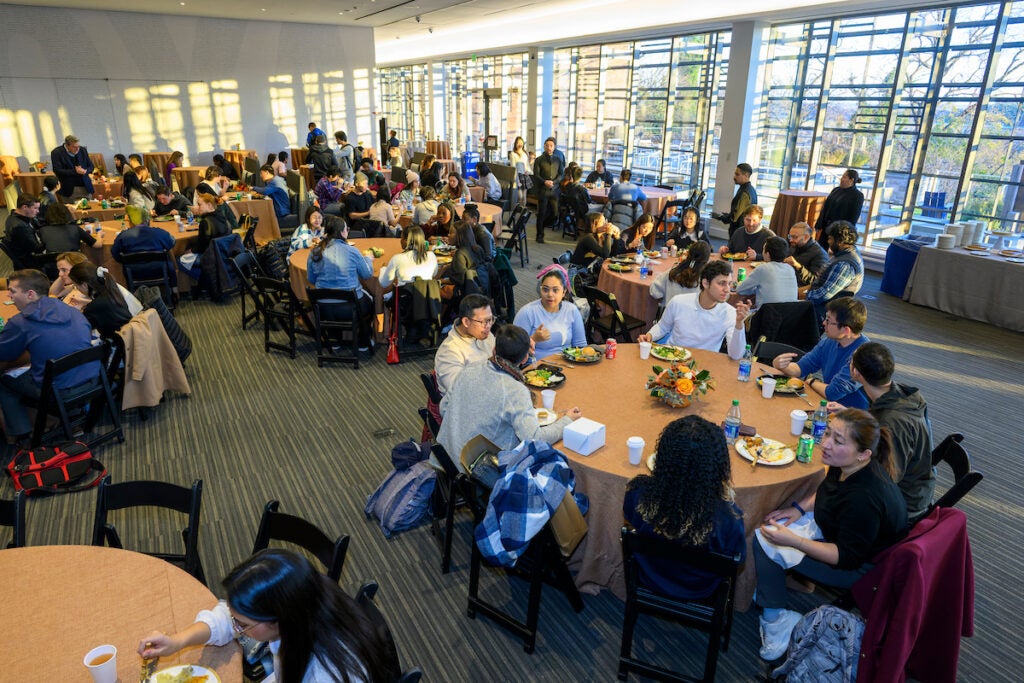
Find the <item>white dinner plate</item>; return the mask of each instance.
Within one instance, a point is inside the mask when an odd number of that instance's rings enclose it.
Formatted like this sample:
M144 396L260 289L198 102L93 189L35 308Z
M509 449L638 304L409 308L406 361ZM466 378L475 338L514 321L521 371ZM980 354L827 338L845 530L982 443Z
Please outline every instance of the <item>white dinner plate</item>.
M188 666L192 666L192 677L207 677L204 683L220 683L220 680L216 672L196 664L190 665L179 665L166 668L156 672L150 677L146 683L160 683L160 676L167 675L171 677L165 680L171 680Z
M792 448L785 448L783 457L781 459L769 461L759 457L757 461L759 465L772 466L781 466L789 464L795 460L795 453ZM734 444L735 449L740 456L747 460L752 462L754 458L752 453L748 452L745 441L743 437L738 437ZM783 443L770 439L761 437L766 445L773 446L783 446Z
M541 428L542 427L552 424L557 420L557 414L552 410L548 410L544 408L535 408L534 410Z
M662 360L681 362L685 362L692 358L692 354L688 349L678 346L653 344L650 355ZM680 352L684 353L682 358L676 357Z

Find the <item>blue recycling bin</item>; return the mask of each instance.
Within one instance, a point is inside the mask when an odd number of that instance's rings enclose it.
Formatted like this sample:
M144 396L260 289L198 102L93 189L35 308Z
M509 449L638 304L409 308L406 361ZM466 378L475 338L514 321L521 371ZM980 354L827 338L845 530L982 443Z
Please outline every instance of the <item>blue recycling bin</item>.
M462 174L463 178L471 178L478 179L478 175L476 171L476 164L480 162L481 158L479 152L464 152L462 155Z
M883 276L880 287L881 291L890 295L902 298L919 251L922 245L935 244L935 237L930 235L916 235L910 234L904 237L894 239L890 244L886 252Z

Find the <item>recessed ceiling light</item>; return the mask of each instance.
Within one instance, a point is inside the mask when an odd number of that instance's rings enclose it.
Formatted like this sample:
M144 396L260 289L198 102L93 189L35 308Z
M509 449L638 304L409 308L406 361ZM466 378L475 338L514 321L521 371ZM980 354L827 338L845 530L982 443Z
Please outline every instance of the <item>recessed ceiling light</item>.
M184 2L179 2L180 6L184 6L187 4Z
M261 11L262 12L266 12L266 9L265 8L261 8L260 12Z

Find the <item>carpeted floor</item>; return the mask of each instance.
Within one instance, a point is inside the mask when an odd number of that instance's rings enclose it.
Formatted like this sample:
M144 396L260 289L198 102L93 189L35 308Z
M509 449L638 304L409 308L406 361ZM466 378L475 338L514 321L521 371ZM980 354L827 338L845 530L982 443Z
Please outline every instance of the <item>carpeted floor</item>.
M105 446L97 454L118 481L150 477L185 484L202 477L205 485L200 546L211 588L220 595L219 578L248 555L264 503L278 498L283 510L307 517L331 535L347 533L353 538L342 582L349 591L371 576L382 585L377 601L390 619L404 663L422 667L427 681L614 681L623 605L608 593L583 597L587 608L577 615L559 593L545 591L536 654L526 655L515 639L486 619L469 620L465 615L470 529L466 514L460 517L454 545L454 571L440 575L439 550L426 525L385 540L378 527L363 516L365 500L389 470L389 450L395 442L421 433L416 409L425 402L418 375L432 368L429 355L388 367L381 351L358 371L343 365L316 368L312 343L302 338L298 359L263 352L261 328L240 329L237 297L229 304L183 303L176 315L196 347L185 367L194 392L190 398L169 397L147 422L128 416L126 444ZM963 640L958 681L1017 681L1024 666L1024 642L1020 625L1024 512L1019 474L1022 449L1014 427L1024 405L1022 335L913 306L878 292L879 277L871 276L862 293L869 307L868 335L894 349L900 381L920 387L929 404L936 442L952 430L966 433L966 445L986 479L961 505L968 515L977 583L975 637ZM95 493L29 501L28 544L89 542ZM697 672L707 640L682 628L641 622L637 645L663 662ZM761 677L756 614L737 614L730 651L720 658L719 681L751 681ZM139 550L179 541L171 519L160 517L134 525L119 523L124 538ZM545 245L530 243L531 263L518 271L517 305L535 298L535 268L569 246L551 233ZM525 605L523 585L486 571L482 589L491 597ZM2 482L0 496L11 495L11 484ZM809 607L814 600L801 596L796 606ZM940 486L949 485L948 473L942 472Z

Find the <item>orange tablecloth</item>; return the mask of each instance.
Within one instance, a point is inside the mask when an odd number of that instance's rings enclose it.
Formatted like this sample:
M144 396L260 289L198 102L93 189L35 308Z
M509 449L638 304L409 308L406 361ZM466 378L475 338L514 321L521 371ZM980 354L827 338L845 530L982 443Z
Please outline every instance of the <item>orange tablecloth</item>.
M799 222L806 222L813 227L828 195L824 192L793 190L781 190L772 211L769 227L775 234L784 236L792 225Z
M26 193L36 197L42 192L44 178L52 174L31 172L25 173L19 172L14 175L14 180L18 183L21 193Z
M184 190L187 187L195 188L199 183L203 176L207 167L203 166L183 166L172 169L172 177L177 183L179 192Z
M217 599L207 588L185 572L165 561L134 552L102 547L68 545L18 548L0 551L0 572L6 577L18 577L18 589L5 591L5 604L0 617L0 630L4 635L4 681L91 681L83 662L84 655L95 646L112 643L117 649L118 678L121 682L137 681L141 662L136 652L139 640L153 629L173 634L192 624L197 611L215 606ZM216 671L223 683L241 682L241 650L234 642L222 647L188 647L174 656L161 658L159 669L182 664L197 664Z
M643 211L649 213L654 217L658 217L667 202L678 198L678 192L655 187L641 186L641 188L647 198L642 204ZM593 203L606 204L608 200L609 187L599 188L587 188Z
M274 210L273 201L269 199L238 200L230 199L226 203L239 220L246 213L259 218L255 235L256 241L260 244L282 238L277 217ZM235 197L234 193L228 192L228 197Z
M115 261L111 253L111 247L120 229L121 224L119 220L107 220L99 224L102 228L102 234L93 236L98 240L92 247L83 245L82 251L92 263L106 267L117 282L123 285L127 285L121 264ZM172 250L172 255L175 259L185 252L191 240L198 236L198 228L184 231L179 231L176 223L172 221L162 221L152 220L151 225L169 232L175 239L175 245ZM183 292L190 291L192 280L178 269L178 282L179 290Z
M148 153L143 153L143 162L148 171L151 159L154 162L158 171L158 177L153 180L159 180L159 178L163 178L166 172L167 165L173 152L152 152Z
M225 160L229 162L234 166L239 178L244 178L244 160L249 157L256 158L256 151L249 149L243 149L241 150L225 150L223 154Z
M383 298L384 290L380 285L378 279L381 269L388 264L392 257L402 251L400 238L367 238L363 239L352 239L348 242L361 251L375 246L384 251L383 257L374 259L373 268L374 278L362 280L362 286L373 296L377 318L376 338L380 342L385 342L385 333L383 324L385 307ZM307 273L307 262L311 249L296 250L289 258L289 273L293 292L303 301L307 300L306 288L308 284Z
M425 148L425 153L434 155L439 160L449 160L451 157L450 145L447 141L439 140L434 140L432 141L426 141Z
M652 326L659 302L650 296L650 287L656 276L671 269L679 259L666 258L650 259L649 266L651 273L645 280L640 278L639 269L634 266L632 272L617 272L609 270L610 260L604 262L599 274L597 287L602 290L614 294L620 309L627 314L645 321L647 325L642 331L646 331ZM744 262L732 262L734 277L740 267L746 269L748 274L756 267L756 263ZM710 260L720 260L719 255L713 253Z
M123 181L119 179L110 179L102 181L93 180L94 192L94 197L104 197L108 199L115 197L121 197L123 192Z
M305 180L307 191L313 191L315 187L313 168L304 164L296 170L302 175Z
M125 206L111 207L103 209L100 200L93 200L89 202L89 209L78 208L78 203L67 205L74 218L79 219L89 217L95 218L99 221L105 221L118 220L125 215Z
M589 496L588 534L570 560L572 568L578 572L575 581L580 590L593 594L606 587L622 599L625 593L619 532L623 524L622 504L627 481L637 475L650 473L645 463L635 467L628 463L627 438L640 435L646 442L643 459L655 451L656 440L664 426L673 420L693 413L719 424L724 418L733 399L739 399L744 423L754 426L761 435L793 445L797 439L789 434L789 412L806 406L797 397L777 396L769 400L762 399L756 382L741 383L736 380L738 363L722 354L693 349L698 368L710 370L717 387L687 409L674 409L649 396L644 386L653 366L668 364L653 358L641 362L637 344L619 344L617 358L592 365L581 365L565 371L567 379L556 394L555 411L580 406L584 416L606 425L606 444L588 457L580 456L559 442L554 446L567 455L576 476L577 487ZM759 466L754 470L730 448L732 455L732 477L738 506L743 510L748 542L748 560L742 569L736 593L736 609L747 609L756 583L749 545L753 531L766 513L814 489L825 475L816 450L813 464L792 463L781 467ZM629 406L628 410L616 410L607 400L610 390L615 394L615 406ZM754 377L764 374L764 366L755 363ZM539 405L539 391L534 401Z
M478 186L473 186L469 188L470 196L474 202L483 202L485 198L485 188Z
M299 148L290 148L290 158L293 169L298 169L306 163L306 159L308 152L308 148L304 147Z

